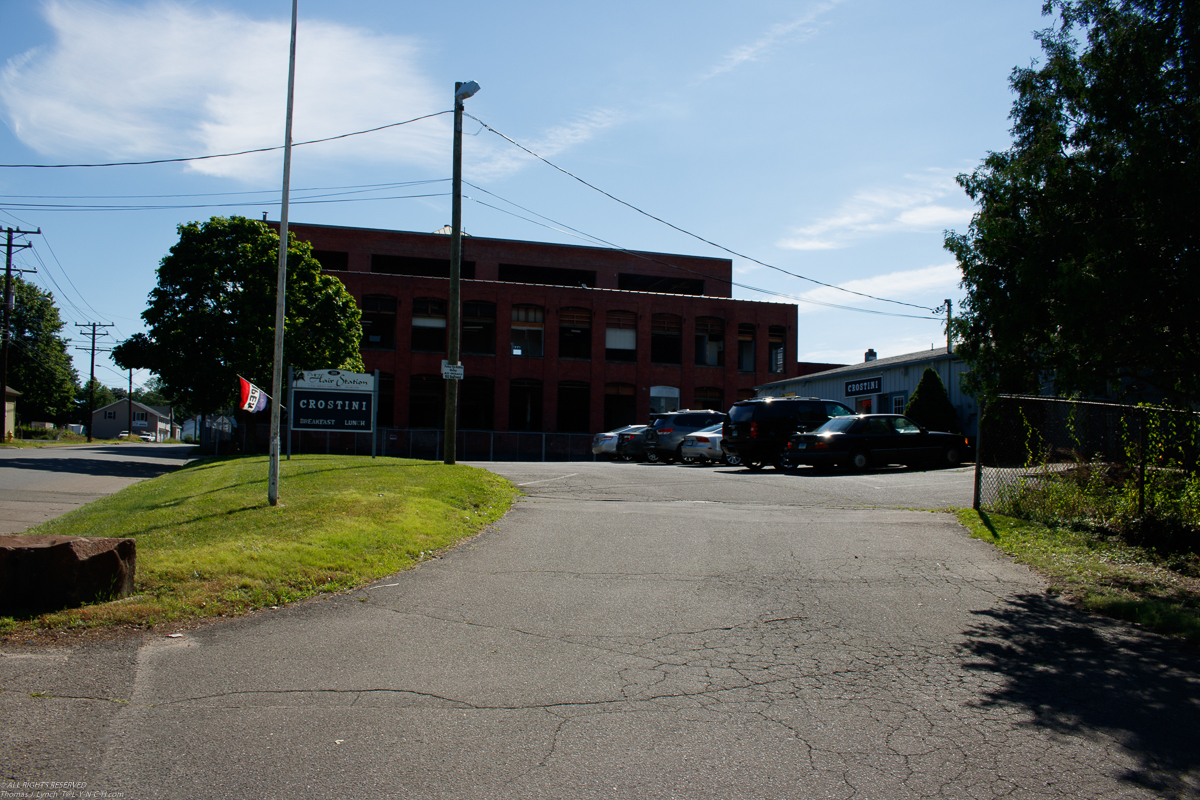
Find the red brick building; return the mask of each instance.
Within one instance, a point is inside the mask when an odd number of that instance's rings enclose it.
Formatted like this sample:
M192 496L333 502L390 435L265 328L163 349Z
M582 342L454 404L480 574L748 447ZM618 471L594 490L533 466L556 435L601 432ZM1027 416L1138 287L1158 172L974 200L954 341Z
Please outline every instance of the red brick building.
M650 411L684 408L726 409L737 399L754 396L753 386L796 376L797 310L794 305L731 299L731 260L464 236L462 260L462 360L466 376L460 387L460 430L593 432L647 419ZM380 426L400 428L441 428L445 388L440 363L446 356L446 325L450 248L449 235L311 225L290 224L295 237L310 242L324 268L343 282L363 310L365 369L381 371Z

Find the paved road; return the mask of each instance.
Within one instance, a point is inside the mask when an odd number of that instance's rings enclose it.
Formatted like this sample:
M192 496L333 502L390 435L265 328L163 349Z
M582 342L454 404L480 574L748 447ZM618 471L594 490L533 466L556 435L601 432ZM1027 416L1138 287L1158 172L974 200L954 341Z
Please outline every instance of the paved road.
M144 444L130 443L118 445L58 445L39 448L0 447L0 533L18 533L121 489L132 483L162 474L183 465L194 448L189 445Z
M1167 640L1077 613L1045 595L1042 581L966 535L950 514L914 510L968 502L970 471L888 471L862 476L789 475L686 467L595 464L496 464L489 467L523 485L528 495L493 529L441 558L362 590L165 637L46 650L5 647L0 662L0 779L75 781L129 798L1049 798L1194 797L1200 793L1200 693L1194 655Z

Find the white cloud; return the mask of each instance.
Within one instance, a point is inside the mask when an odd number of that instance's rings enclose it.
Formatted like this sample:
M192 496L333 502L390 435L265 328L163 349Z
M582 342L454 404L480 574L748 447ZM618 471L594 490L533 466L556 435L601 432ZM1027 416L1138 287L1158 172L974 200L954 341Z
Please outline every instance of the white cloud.
M760 60L767 56L779 46L789 41L808 39L817 32L813 22L844 0L828 0L815 5L799 17L790 21L773 25L758 39L748 44L737 47L728 53L714 66L700 77L702 81L736 69L746 63Z
M263 21L234 13L171 0L125 5L87 0L48 0L43 14L56 37L53 44L12 58L0 73L0 92L12 130L28 146L54 159L136 160L193 156L279 146L284 135L290 22L284 17ZM422 49L419 41L302 17L298 31L293 141L300 142L364 130L450 109L450 87L437 87L421 67ZM347 161L409 165L450 172L451 118L447 115L371 134L297 148L292 157L298 165ZM598 111L551 130L530 148L548 156L580 143L622 120L612 112ZM277 152L190 163L192 170L250 181L278 176L283 155ZM504 175L518 169L529 160L509 145L482 139L473 140L466 154L477 177Z
M958 285L963 278L956 261L924 268L887 273L867 278L853 280L839 284L839 288L819 287L798 296L801 301L798 311L802 314L821 310L824 304L830 303L845 306L868 306L879 311L881 304L842 290L920 305L936 306L941 300L958 292ZM912 309L902 306L889 306L886 310L919 315L923 312L919 309Z
M899 187L876 187L858 191L834 212L807 225L801 226L777 242L778 247L794 250L830 249L848 246L855 240L895 232L936 230L969 223L974 209L965 203L957 207L935 202L949 195L960 193L951 176L943 170L930 170L923 174L907 176L907 184Z

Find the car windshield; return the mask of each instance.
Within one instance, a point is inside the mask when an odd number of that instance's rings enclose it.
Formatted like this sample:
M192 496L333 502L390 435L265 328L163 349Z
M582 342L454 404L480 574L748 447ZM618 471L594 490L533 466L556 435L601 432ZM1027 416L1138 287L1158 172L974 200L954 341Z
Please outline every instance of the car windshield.
M731 422L745 422L756 420L779 418L792 415L796 413L795 403L784 401L766 401L762 402L751 402L744 405L734 404L731 408L729 414Z
M848 432L858 421L857 417L837 417L828 421L813 432L816 433L839 432L843 433Z

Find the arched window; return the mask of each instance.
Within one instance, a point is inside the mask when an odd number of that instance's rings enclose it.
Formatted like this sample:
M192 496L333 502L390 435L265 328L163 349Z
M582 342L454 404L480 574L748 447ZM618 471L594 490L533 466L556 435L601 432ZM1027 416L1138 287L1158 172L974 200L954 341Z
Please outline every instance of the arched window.
M635 312L629 311L608 311L606 317L606 361L637 362L637 316Z
M441 375L410 375L409 396L409 428L443 428L445 420L445 380Z
M562 308L559 312L559 357L573 359L591 359L591 342L592 314L589 309L581 308Z
M738 325L738 370L742 372L755 372L755 325L743 323Z
M542 389L543 384L540 380L526 379L515 379L510 382L509 405L509 431L541 431L543 426L542 419L543 410Z
M682 317L672 314L659 313L652 315L651 342L651 362L661 364L682 364Z
M768 328L768 372L775 374L785 374L785 366L786 348L785 344L786 330L784 326L773 325Z
M414 299L412 303L412 351L446 352L446 318L447 306L444 299L423 297Z
M724 366L724 333L725 327L724 320L713 317L697 317L696 322L695 345L695 363L699 366Z
M605 388L604 411L604 430L612 430L627 425L634 424L636 420L636 388L633 384L619 383L606 383Z
M717 387L699 387L694 390L694 399L692 407L699 409L708 409L720 411L725 411L724 394L722 389Z
M558 383L557 400L557 431L586 433L591 431L590 422L590 386L587 382L577 381L562 381Z
M524 357L543 357L544 311L540 306L526 305L513 305L511 312L512 317L511 342L511 352L513 356Z
M361 349L370 349L395 350L395 340L397 301L395 297L384 295L364 295L360 303L363 334Z
M461 352L469 354L495 355L496 315L496 304L485 301L467 301L463 303L462 318Z

